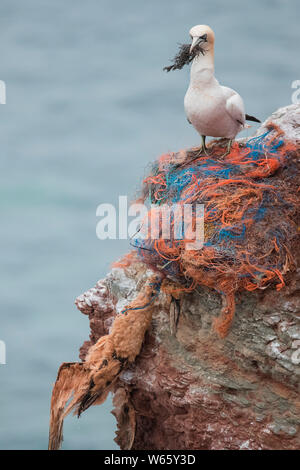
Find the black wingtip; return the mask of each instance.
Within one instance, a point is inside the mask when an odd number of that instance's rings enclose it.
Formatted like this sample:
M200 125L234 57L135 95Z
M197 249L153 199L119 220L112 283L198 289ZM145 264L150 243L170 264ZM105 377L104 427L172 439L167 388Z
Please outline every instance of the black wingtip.
M246 113L245 118L246 120L255 122L260 123L261 123L261 121L255 117L247 114Z

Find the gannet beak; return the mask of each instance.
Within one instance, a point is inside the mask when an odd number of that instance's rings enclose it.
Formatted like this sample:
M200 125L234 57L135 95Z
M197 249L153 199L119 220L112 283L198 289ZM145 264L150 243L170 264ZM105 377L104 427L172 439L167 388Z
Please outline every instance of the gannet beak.
M205 34L201 36L197 36L193 37L193 40L190 49L190 53L192 52L194 48L203 42L207 42L207 34Z

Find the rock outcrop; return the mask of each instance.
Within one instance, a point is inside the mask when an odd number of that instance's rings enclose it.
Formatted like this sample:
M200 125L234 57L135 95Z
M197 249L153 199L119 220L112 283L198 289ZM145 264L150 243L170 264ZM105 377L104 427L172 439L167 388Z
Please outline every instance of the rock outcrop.
M295 268L287 274L284 287L279 291L269 287L251 292L237 292L236 297L236 310L234 320L227 336L221 340L212 328L213 320L218 317L222 306L222 299L218 293L207 287L201 286L182 297L179 317L174 320L174 313L170 307L170 295L163 291L155 300L151 325L146 334L141 352L133 363L127 364L113 384L114 402L114 411L117 421L116 441L122 449L296 449L300 447L300 411L299 388L300 364L300 249L299 241L293 245ZM141 288L154 272L141 261L137 254L133 254L128 261L121 262L102 280L76 300L77 307L90 318L90 339L80 348L80 359L84 361L91 346L110 331L116 316L139 295ZM293 171L300 175L300 106L293 105L276 111L256 134L261 134L267 127L270 120L284 130L285 138L295 144L299 150L293 154Z
M290 275L286 286L279 292L273 289L240 294L237 300L235 319L226 339L218 339L211 327L213 319L218 316L221 306L220 296L209 288L202 287L184 297L175 335L171 333L169 304L166 293L161 295L154 311L151 328L147 332L142 350L136 361L122 372L114 388L114 411L118 424L116 441L122 449L294 449L300 446L299 426L300 422L299 397L300 351L300 267ZM76 304L81 311L89 316L91 331L90 339L81 348L80 357L83 361L89 348L102 336L108 333L116 314L138 295L140 287L153 272L135 257L128 266L113 268L106 278L76 300ZM279 125L289 140L300 146L300 106L293 105L279 110L259 129L258 134L264 131L269 120ZM299 267L300 251L299 244L294 255ZM299 173L300 166L300 148L296 167Z

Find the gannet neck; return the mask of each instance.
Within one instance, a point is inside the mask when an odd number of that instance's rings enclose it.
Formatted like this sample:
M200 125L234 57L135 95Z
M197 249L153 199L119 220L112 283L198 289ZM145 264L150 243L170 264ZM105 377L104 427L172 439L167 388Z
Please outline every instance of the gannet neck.
M195 57L192 63L190 77L190 85L195 86L199 84L208 83L214 80L214 55L213 51L208 51L203 57L200 53L197 57Z

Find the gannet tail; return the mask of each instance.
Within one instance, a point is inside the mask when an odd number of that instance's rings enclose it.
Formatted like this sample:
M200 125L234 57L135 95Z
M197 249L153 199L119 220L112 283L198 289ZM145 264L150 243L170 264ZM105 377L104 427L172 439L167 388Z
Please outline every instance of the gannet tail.
M246 120L256 122L261 123L261 121L255 117L247 114L246 113L245 118Z

